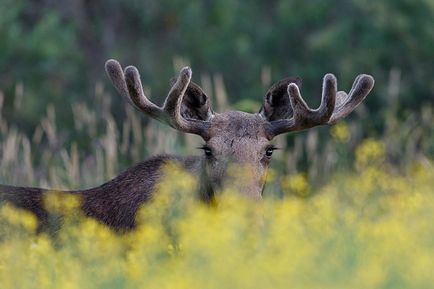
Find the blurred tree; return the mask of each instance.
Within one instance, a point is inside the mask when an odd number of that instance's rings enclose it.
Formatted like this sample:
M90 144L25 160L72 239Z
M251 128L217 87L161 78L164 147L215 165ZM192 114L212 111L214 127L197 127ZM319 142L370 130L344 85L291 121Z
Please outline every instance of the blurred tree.
M42 8L32 1L22 0L2 0L0 6L0 87L6 95L6 105L12 108L15 87L22 82L24 90L24 98L21 109L24 113L19 113L15 110L5 110L6 118L12 118L15 123L21 123L24 127L34 125L46 109L48 103L53 102L59 104L65 103L65 97L70 97L84 89L80 82L78 70L81 59L76 44L74 27L63 22L58 13L46 7Z
M327 71L337 74L340 89L348 90L355 76L361 72L373 74L377 82L375 89L366 102L374 122L365 122L366 128L381 130L383 126L384 109L393 101L399 102L398 113L402 114L411 109L417 110L426 105L432 106L434 98L434 2L430 0L389 0L383 1L351 0L313 1L259 0L245 2L234 0L205 1L155 0L96 0L92 1L80 0L53 1L3 0L0 5L0 88L6 92L8 105L11 106L14 87L20 80L25 86L25 114L15 115L10 111L6 118L14 118L24 126L30 126L51 101L60 109L65 122L70 116L70 108L64 105L66 99L92 100L92 89L98 80L104 79L103 65L105 60L113 57L125 64L134 64L140 68L144 84L152 88L152 97L161 101L168 89L168 81L174 74L174 57L180 57L188 61L193 68L195 80L199 81L202 73L222 73L232 103L247 99L259 100L266 92L261 82L261 74L265 66L271 73L272 82L289 75L300 75L304 80L303 93L312 105L318 104L322 77ZM391 101L389 90L389 81L392 71L400 72L395 95ZM114 106L119 114L123 106ZM121 103L121 98L114 98L114 102Z

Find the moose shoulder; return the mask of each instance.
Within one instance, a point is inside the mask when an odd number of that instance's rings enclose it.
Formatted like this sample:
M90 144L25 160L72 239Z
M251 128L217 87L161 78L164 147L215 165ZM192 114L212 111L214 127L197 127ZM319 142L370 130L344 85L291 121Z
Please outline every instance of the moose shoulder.
M374 86L374 79L368 75L357 76L349 93L338 91L336 78L331 74L324 75L321 104L318 109L311 109L300 95L301 78L295 77L286 78L273 85L266 94L259 112L254 114L237 111L217 113L211 109L209 98L198 85L191 81L192 73L189 67L183 68L172 86L164 103L161 107L154 104L144 94L138 70L130 65L124 71L116 60L108 60L106 64L106 71L117 91L130 103L145 114L182 132L199 135L203 140L203 154L199 156L186 157L162 155L153 157L130 168L112 180L98 187L85 190L66 192L82 196L82 209L86 215L93 217L115 229L129 229L135 227L135 215L141 204L149 200L155 191L155 186L164 174L162 168L165 163L172 161L179 163L184 169L199 176L198 195L201 200L209 201L220 191L229 186L235 187L238 192L254 199L261 199L265 180L264 176L270 163L274 148L271 142L274 137L280 134L307 129L315 126L334 123L348 115L360 104ZM0 198L12 202L17 206L31 211L39 218L39 230L44 230L47 224L47 213L43 206L42 198L47 189L0 186ZM234 165L242 169L228 171ZM238 176L236 172L243 172L243 177Z

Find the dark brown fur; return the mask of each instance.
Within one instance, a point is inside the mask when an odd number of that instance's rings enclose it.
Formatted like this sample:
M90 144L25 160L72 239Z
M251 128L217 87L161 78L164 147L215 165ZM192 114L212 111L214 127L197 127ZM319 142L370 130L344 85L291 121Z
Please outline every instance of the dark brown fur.
M189 157L183 158L175 156L165 155L159 155L151 158L128 169L112 180L98 187L77 191L68 191L63 193L80 195L82 204L81 208L85 215L92 217L117 230L127 230L135 227L135 216L137 211L142 204L152 198L152 194L156 183L160 180L163 174L161 170L162 165L170 161L174 161L180 164L188 171L192 173L197 172L200 165L200 157ZM0 201L2 200L10 202L16 206L31 211L38 219L38 232L46 231L50 229L49 212L44 208L43 197L49 190L45 189L7 186L0 185Z

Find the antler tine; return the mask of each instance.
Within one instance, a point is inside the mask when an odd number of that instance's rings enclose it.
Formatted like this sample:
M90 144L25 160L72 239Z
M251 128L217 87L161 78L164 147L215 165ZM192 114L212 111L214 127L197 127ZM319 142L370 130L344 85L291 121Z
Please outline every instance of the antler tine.
M114 86L120 95L125 98L128 102L134 106L134 102L131 100L129 95L127 86L125 81L125 77L121 66L119 62L113 59L111 59L105 62L105 69L107 74L112 82Z
M288 92L290 99L291 104L293 108L295 120L299 127L299 129L303 129L311 127L317 125L321 124L329 120L334 108L336 95L336 77L332 74L326 74L323 80L323 87L321 103L318 109L311 109L305 102L302 98L299 90L297 84L291 83L288 87Z
M122 68L119 62L113 59L111 59L106 62L105 67L107 73L113 84L119 93L131 104L147 114L157 119L161 118L162 112L161 108L152 103L145 95L142 87L138 70L134 67L130 66L125 69L125 74L122 70Z
M291 119L277 120L269 123L269 130L272 137L283 133L302 130L326 123L331 117L335 105L337 85L335 76L332 74L326 74L323 80L323 86L321 103L318 109L313 109L309 107L301 96L298 86L294 83L290 83L287 89L293 112L293 115Z
M130 97L135 106L145 113L152 117L161 121L164 121L164 113L162 109L153 103L148 99L144 93L141 81L140 79L140 75L136 67L132 66L125 67L125 78Z
M343 91L339 91L337 97L338 98L336 106L332 115L327 124L334 124L339 120L345 117L350 113L362 102L372 89L375 83L374 79L371 75L362 74L357 76L348 95Z
M207 138L207 130L209 126L209 122L200 120L190 119L185 119L181 114L181 109L183 97L189 85L191 79L192 73L190 68L186 67L182 69L176 82L171 89L162 107L157 106L147 98L143 91L139 73L136 67L132 66L128 66L123 74L121 66L116 60L110 60L106 62L106 70L115 87L121 95L128 99L129 102L146 114L181 131L200 135L204 138Z

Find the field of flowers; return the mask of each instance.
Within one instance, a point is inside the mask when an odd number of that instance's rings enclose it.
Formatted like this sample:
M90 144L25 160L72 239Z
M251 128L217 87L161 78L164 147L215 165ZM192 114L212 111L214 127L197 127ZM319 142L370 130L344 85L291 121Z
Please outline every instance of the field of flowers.
M393 112L388 112L382 135L368 135L360 129L360 122L343 122L328 129L320 128L275 141L282 150L276 152L263 202L257 203L244 199L231 192L225 192L212 207L197 202L190 190L196 179L172 167L167 168L168 178L159 187L156 199L142 208L138 216L139 226L135 231L120 235L79 213L80 199L52 192L46 196L45 203L56 221L62 219L63 226L53 235L35 235L36 220L32 215L0 201L0 288L303 288L432 288L434 264L434 112L428 104L421 112L409 114L404 120L398 121ZM68 189L97 186L116 175L119 171L149 155L167 152L191 153L198 140L187 136L180 136L175 132L154 122L146 122L130 108L126 108L124 118L117 122L110 108L110 99L100 84L95 87L95 111L82 103L72 103L74 118L72 130L64 130L56 121L56 109L50 105L34 131L26 132L2 117L3 96L0 92L0 184ZM17 102L12 113L25 113ZM364 119L369 119L369 111L364 111Z
M343 1L197 1L162 0L154 1L56 1L0 0L0 289L149 288L206 288L413 289L434 289L434 0ZM139 209L135 231L116 232L80 213L81 199L58 190L78 190L102 185L129 167L155 154L197 155L203 141L197 136L182 134L139 113L120 97L104 75L104 61L116 57L126 65L133 64L140 68L145 93L159 105L171 85L169 80L184 66L193 67L195 81L204 89L215 112L234 110L257 113L271 84L289 74L303 77L302 93L308 106L316 107L320 102L321 76L328 72L336 73L339 90L348 91L355 76L360 73L372 73L376 82L374 90L346 119L336 124L278 136L272 142L276 146L262 201L252 202L227 188L210 204L200 203L192 190L198 180L173 164L167 164L165 178L157 186L154 199ZM38 233L35 216L8 203L1 185L51 188L42 201L50 214L48 232ZM282 102L269 93L266 102ZM204 108L202 96L196 100Z
M256 203L227 192L211 207L198 203L189 191L196 179L171 167L167 170L170 181L160 184L158 197L151 203L143 207L138 218L140 225L135 231L122 235L113 232L91 219L87 219L76 212L79 200L53 192L46 197L46 206L55 214L64 214L63 227L54 237L34 235L35 219L28 213L19 211L6 204L0 207L0 283L2 289L11 288L431 288L434 283L434 176L433 163L429 161L408 166L405 173L395 173L381 161L384 152L380 142L368 139L357 149L356 172L335 174L327 184L313 193L302 175L283 178L283 182L291 182L285 189L301 192L304 197L292 193L282 199L266 198L264 202Z

